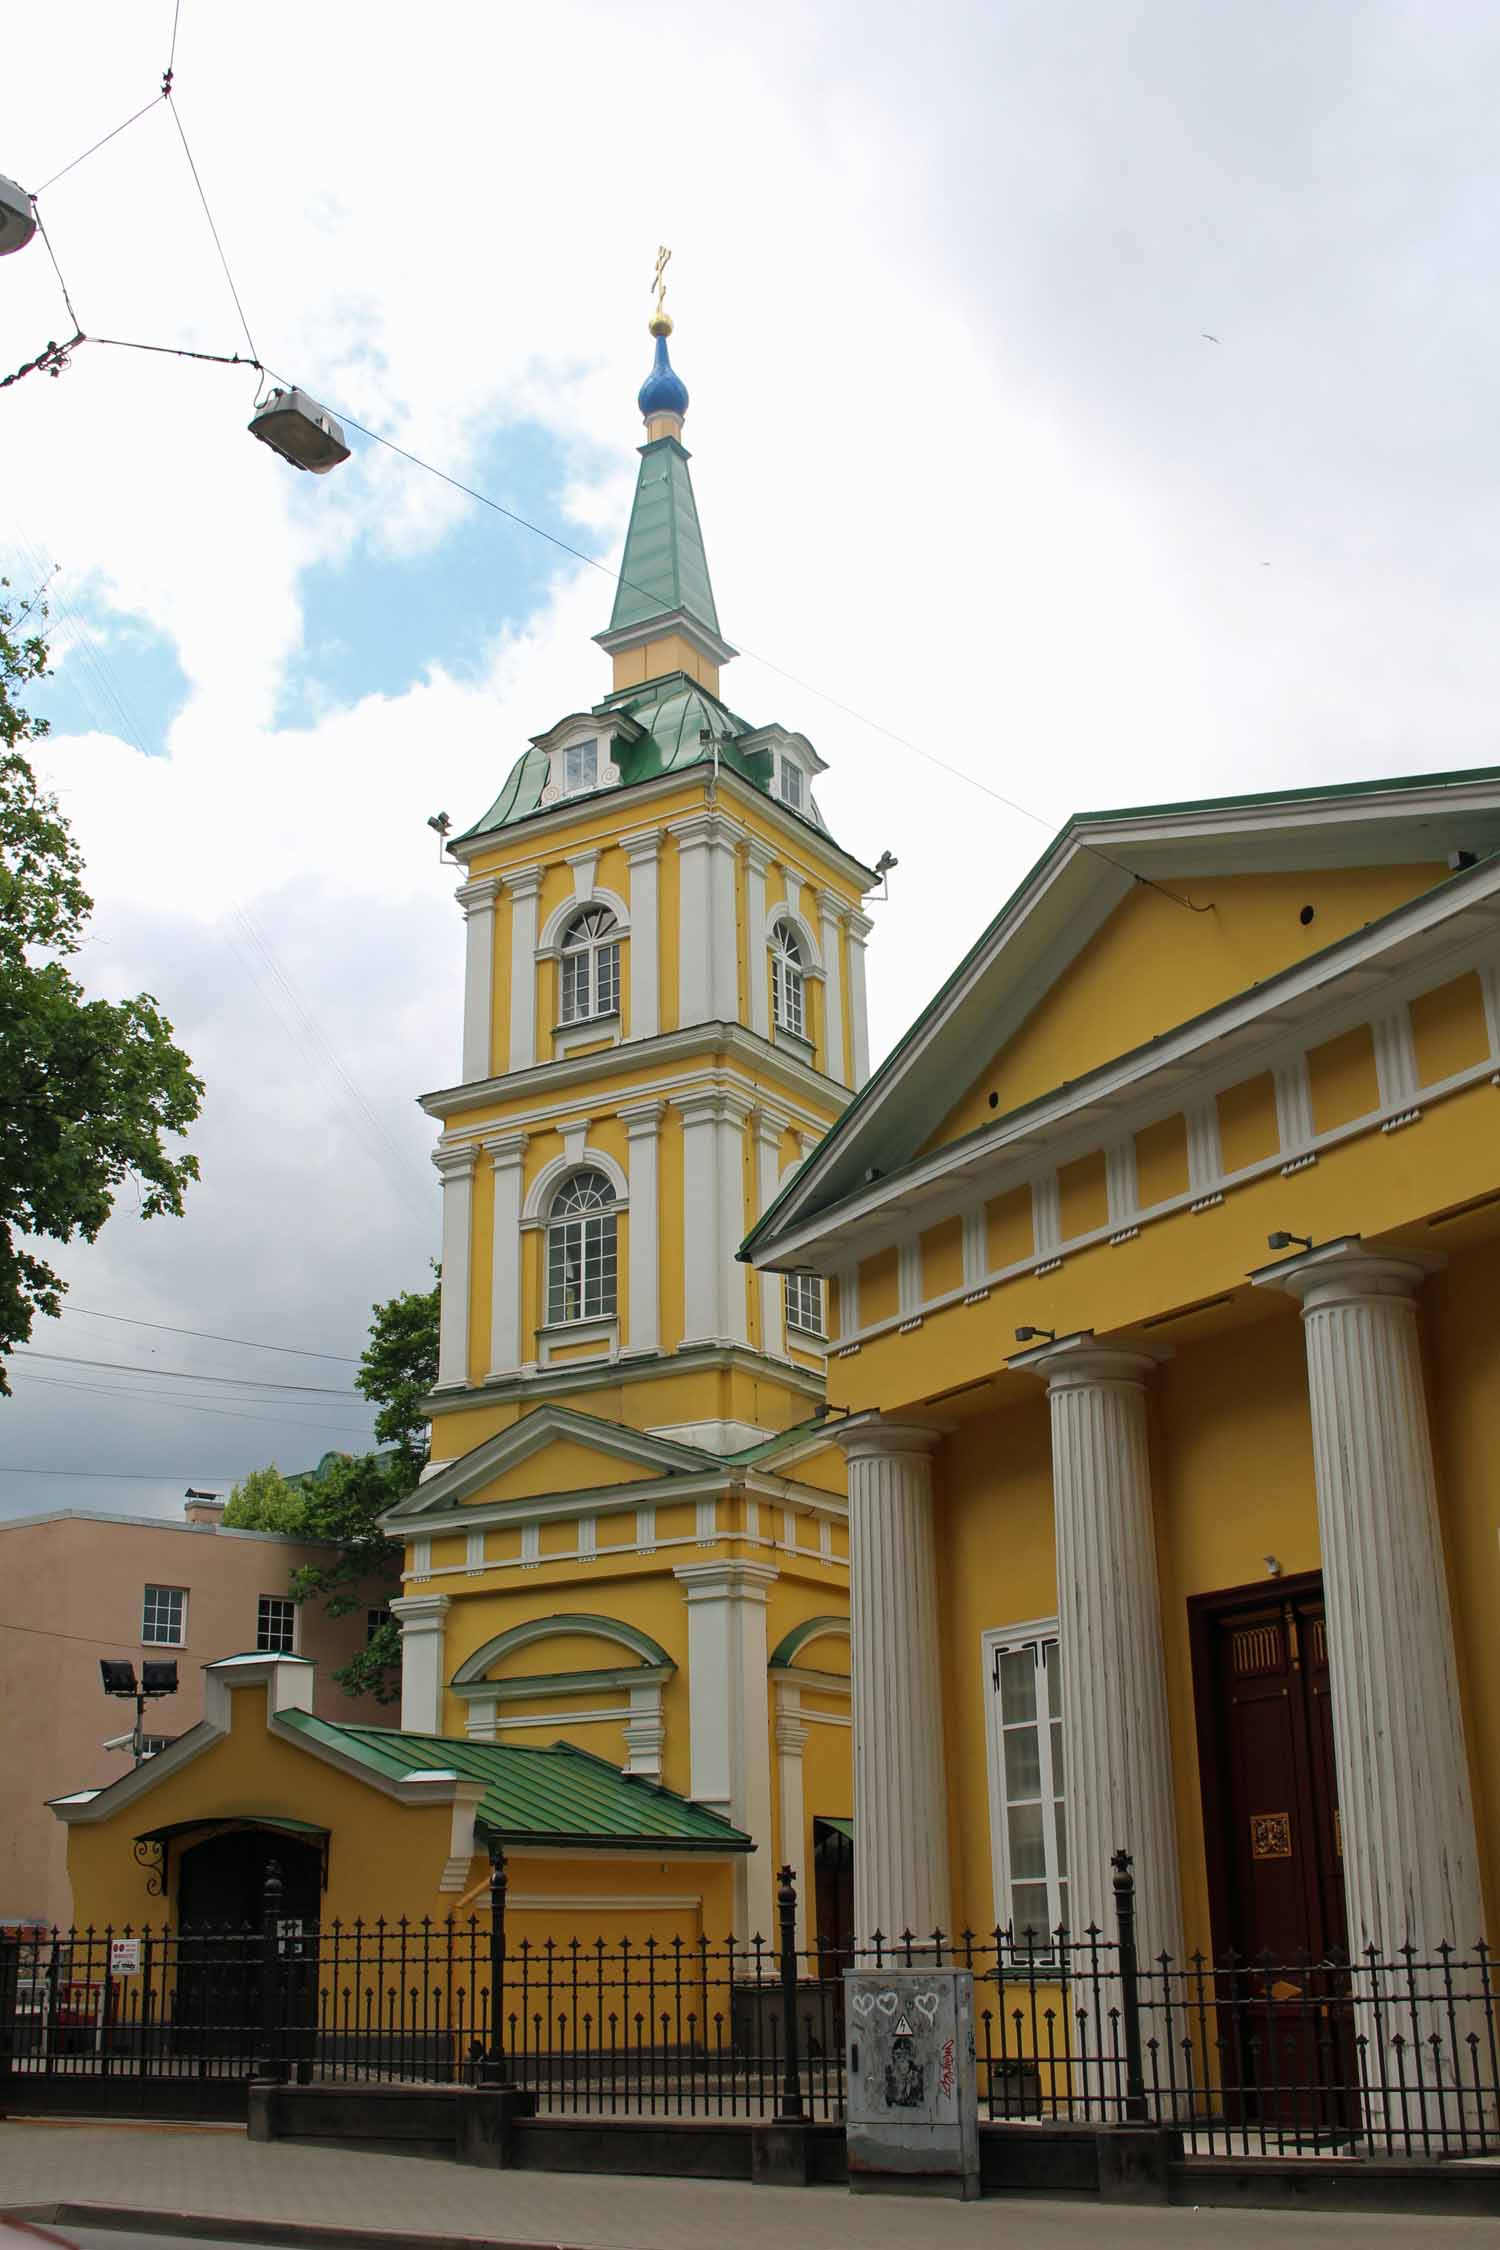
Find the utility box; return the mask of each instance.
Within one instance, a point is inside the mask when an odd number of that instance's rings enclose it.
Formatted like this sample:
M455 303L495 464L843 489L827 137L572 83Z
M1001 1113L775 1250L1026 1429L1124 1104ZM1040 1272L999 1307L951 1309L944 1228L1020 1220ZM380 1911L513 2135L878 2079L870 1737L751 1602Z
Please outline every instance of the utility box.
M972 1974L964 1969L903 1967L880 1971L845 1971L848 2171L851 2190L941 2194L968 2199L980 2194Z

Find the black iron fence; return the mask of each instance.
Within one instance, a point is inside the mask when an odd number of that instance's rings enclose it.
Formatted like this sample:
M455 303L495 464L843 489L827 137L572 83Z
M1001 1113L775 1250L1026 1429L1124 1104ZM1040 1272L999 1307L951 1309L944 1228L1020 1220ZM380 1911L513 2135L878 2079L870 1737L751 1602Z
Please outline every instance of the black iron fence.
M1196 2155L1500 2155L1500 2010L1487 1946L1283 1961L1138 1956L1129 1859L1117 1857L1113 1930L880 1935L831 1955L796 1945L796 1896L789 1870L781 1874L775 1939L509 1940L505 1863L494 1853L488 1912L463 1919L305 1924L284 1914L279 1874L271 1868L259 1927L0 1931L0 2088L43 2107L47 2089L92 2080L107 2111L111 2081L169 2081L178 2106L190 2085L261 2078L520 2086L544 2113L838 2121L844 2113L844 1971L959 1966L973 1972L980 2115L993 2121L1101 2128L1152 2121L1177 2128Z

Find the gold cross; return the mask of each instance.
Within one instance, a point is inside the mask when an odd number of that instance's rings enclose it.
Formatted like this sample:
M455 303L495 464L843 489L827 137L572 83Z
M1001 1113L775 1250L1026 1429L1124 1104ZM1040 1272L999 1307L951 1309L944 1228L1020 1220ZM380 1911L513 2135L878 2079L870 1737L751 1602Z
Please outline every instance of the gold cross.
M665 269L671 258L673 252L667 246L660 246L657 254L653 286L656 292L656 310L658 314L662 313L665 288Z

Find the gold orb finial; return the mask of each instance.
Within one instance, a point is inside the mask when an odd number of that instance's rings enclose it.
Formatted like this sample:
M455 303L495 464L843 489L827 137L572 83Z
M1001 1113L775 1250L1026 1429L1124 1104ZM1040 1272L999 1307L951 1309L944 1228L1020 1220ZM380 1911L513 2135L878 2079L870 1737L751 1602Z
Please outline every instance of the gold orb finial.
M652 316L648 324L649 333L654 337L668 336L673 332L674 324L671 316L659 308Z

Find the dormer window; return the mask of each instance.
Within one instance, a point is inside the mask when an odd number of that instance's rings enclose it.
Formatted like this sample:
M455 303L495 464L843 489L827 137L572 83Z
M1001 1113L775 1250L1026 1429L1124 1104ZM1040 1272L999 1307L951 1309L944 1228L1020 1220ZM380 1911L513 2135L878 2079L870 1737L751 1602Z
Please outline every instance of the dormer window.
M779 783L779 795L787 805L800 812L805 808L805 778L801 769L783 756L778 761Z
M594 790L599 784L599 745L596 737L569 745L563 753L563 791L568 796Z

